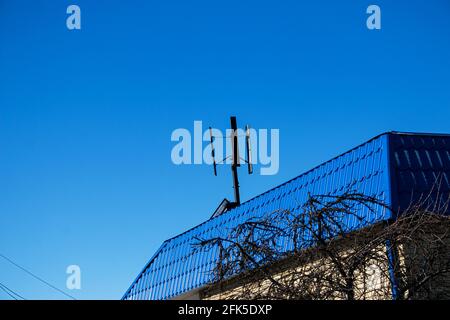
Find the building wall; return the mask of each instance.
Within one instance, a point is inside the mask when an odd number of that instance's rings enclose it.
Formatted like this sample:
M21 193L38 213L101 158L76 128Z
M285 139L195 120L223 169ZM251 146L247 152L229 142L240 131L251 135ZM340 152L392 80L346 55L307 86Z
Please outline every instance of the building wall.
M355 298L362 300L388 300L393 298L392 284L391 280L394 270L396 284L401 288L412 288L399 293L402 298L413 299L450 299L450 219L443 218L420 228L407 237L403 238L395 246L396 255L394 265L390 265L386 245L379 245L374 252L375 258L368 261L363 268L356 272L355 291ZM260 280L253 283L245 283L237 278L235 281L222 286L218 285L204 290L200 295L203 299L211 300L234 299L243 297L250 298L248 292L265 295L270 285L268 280ZM283 271L274 274L274 279L279 280L285 278L289 278L289 274L301 274L308 275L308 269L320 268L330 262L325 259L319 257L307 264L300 267L290 267ZM354 242L350 240L339 244L341 257L345 257L352 249L352 243L357 243L357 233ZM437 274L423 285L414 290L415 286L425 279L423 275L429 276ZM326 298L338 300L347 298L341 293Z
M356 270L354 275L355 281L354 287L355 299L376 300L384 300L392 298L392 289L390 279L389 261L385 245L379 245L372 249L370 256L374 259L368 259L364 265L361 264L358 270ZM333 269L333 277L334 281L342 280L328 256L324 256L320 257L318 252L317 258L310 260L303 264L295 266L290 262L286 264L286 268L273 274L273 278L290 286L312 292L319 290L319 293L315 293L318 299L337 300L347 299L345 295L334 292L333 294L325 293L325 290L330 289L323 286L317 287L306 285L304 282L300 283L296 280L303 276L309 279L309 275L319 272L328 272ZM258 294L266 298L271 281L262 279L257 281L248 283L238 278L226 284L219 284L203 290L201 294L202 299L210 300L237 299L244 297L247 299L258 298ZM354 252L354 243L368 238L363 232L374 232L366 230L354 235L354 237L336 243L337 248L332 250L339 254L340 258L344 259ZM248 296L248 292L254 292L256 296ZM357 248L361 248L360 244Z
M411 241L403 241L399 245L400 275L407 283L407 287L413 287L421 282L423 278L423 269L429 275L433 275L433 277L423 285L414 290L408 290L402 295L406 297L410 296L414 299L450 299L450 219L437 221L426 230L414 233L411 238Z

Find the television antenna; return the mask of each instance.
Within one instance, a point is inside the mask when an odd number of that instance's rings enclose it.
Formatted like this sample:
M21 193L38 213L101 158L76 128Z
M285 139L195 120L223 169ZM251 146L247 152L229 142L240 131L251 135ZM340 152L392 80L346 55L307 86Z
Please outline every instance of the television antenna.
M246 124L245 133L246 159L241 159L239 151L238 135L237 120L235 116L230 117L231 134L229 138L231 139L231 154L221 161L224 163L227 159L231 158L231 167L233 183L234 195L234 202L228 202L225 209L227 210L238 206L241 204L240 197L240 188L238 174L238 167L240 167L240 161L247 162L248 174L253 174L252 155L251 143L250 134L250 126ZM217 165L214 144L215 139L211 126L209 129L210 135L211 155L213 162L214 175L217 176Z

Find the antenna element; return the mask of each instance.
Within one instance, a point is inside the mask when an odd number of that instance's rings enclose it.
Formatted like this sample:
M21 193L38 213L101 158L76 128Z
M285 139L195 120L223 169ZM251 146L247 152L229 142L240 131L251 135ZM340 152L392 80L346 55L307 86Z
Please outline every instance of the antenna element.
M251 147L250 132L250 128L248 124L246 127L246 154L247 158L246 160L248 167L248 173L251 174L253 173L252 153Z
M211 152L211 156L213 161L214 175L217 176L217 166L215 156L214 141L214 137L212 133L212 128L210 127L209 126L210 138Z

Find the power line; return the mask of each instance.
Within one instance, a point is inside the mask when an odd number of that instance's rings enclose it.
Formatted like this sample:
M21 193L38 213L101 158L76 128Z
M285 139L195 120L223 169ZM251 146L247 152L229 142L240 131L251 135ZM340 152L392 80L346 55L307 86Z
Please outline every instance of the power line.
M1 289L8 295L15 300L18 300L17 297L21 298L22 300L26 300L25 298L9 288L7 286L0 282L0 289Z
M15 300L19 300L7 290L5 286L4 288L3 285L0 285L0 289L2 290L9 296L13 299Z
M33 273L25 268L21 266L7 257L0 253L0 257L4 259L21 270L28 274L34 278L45 284L51 288L57 291L71 299L76 300L78 300L76 298L70 295L43 279Z

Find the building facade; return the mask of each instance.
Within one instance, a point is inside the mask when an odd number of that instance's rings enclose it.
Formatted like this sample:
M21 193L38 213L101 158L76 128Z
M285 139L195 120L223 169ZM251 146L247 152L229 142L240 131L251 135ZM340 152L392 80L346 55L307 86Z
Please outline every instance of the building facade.
M201 224L175 237L164 242L133 282L123 297L124 300L200 299L204 296L203 291L213 280L212 272L218 259L218 252L213 250L203 250L194 247L197 238L212 238L220 235L251 217L257 217L279 210L297 211L303 204L309 195L323 194L336 195L350 189L376 198L385 203L391 210L381 207L374 211L366 210L360 213L368 223L374 224L389 219L393 219L410 205L430 192L438 182L440 199L433 200L442 201L448 200L450 189L450 135L389 132L375 137L364 143L318 166L295 178L248 201L235 208L213 217ZM350 231L356 231L356 222L349 218L346 224ZM223 294L210 295L210 298L224 298ZM290 250L287 243L285 250Z

